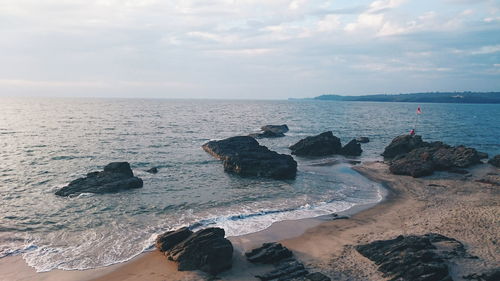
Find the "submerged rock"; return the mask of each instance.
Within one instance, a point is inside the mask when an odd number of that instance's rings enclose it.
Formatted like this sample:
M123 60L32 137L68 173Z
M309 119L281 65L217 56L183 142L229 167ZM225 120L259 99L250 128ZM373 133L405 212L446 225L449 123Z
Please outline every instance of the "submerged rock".
M357 140L356 141L360 143L368 143L370 141L368 137L359 137L355 139Z
M488 163L496 167L500 168L500 155L497 155L495 156L488 161Z
M343 147L342 146L341 153L342 155L351 156L357 156L361 155L362 151L360 143L357 140L353 139Z
M282 137L286 136L282 133L276 133L269 131L264 131L264 132L249 134L250 137L257 138L272 138Z
M145 171L152 174L154 174L158 173L158 169L157 167L153 167Z
M427 143L423 142L421 136L417 135L412 136L410 135L400 135L392 140L390 144L386 147L382 155L387 159L393 158L399 155L407 153L414 149L427 145Z
M85 177L74 180L67 185L56 192L55 194L61 196L78 195L82 193L94 193L98 194L118 192L119 191L137 188L141 188L143 185L142 179L134 176L132 171L128 162L114 162L104 166L104 171L88 173Z
M223 229L219 228L207 228L194 233L185 227L175 231L171 231L158 236L156 242L156 247L161 251L165 253L166 257L170 260L178 262L178 271L199 270L215 275L232 267L232 261L233 247L230 241L224 237L225 233Z
M244 177L255 176L272 178L277 179L291 179L295 178L297 170L297 162L290 155L280 154L270 150L266 147L260 145L254 138L246 136L237 136L218 141L210 141L202 146L204 150L219 159L223 160L224 168L225 171L234 173Z
M318 135L306 137L290 147L292 154L300 156L324 156L336 154L340 153L342 148L341 143L339 138L333 135L332 131L328 131Z
M288 132L289 130L288 126L285 124L281 125L266 125L261 127L262 132L258 133L254 133L249 135L250 137L259 138L268 138L285 137L284 133Z
M466 257L465 249L463 244L456 240L439 234L430 233L422 236L411 235L407 236L398 236L396 239L375 241L365 245L360 245L356 246L356 250L361 254L374 262L379 266L377 269L393 280L445 281L452 280L449 274L449 270L447 260L456 257Z

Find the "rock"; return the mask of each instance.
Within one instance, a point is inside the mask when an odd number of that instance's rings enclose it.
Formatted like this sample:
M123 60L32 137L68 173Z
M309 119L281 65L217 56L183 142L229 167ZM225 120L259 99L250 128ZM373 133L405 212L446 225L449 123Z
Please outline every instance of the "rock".
M289 131L289 129L287 125L285 124L281 125L266 125L261 127L261 130L265 132L271 132L277 134L283 134Z
M493 158L488 161L488 163L498 168L500 168L500 154L493 157Z
M211 141L203 145L203 149L215 157L223 161L225 171L237 174L244 177L256 176L277 179L291 179L295 178L297 170L297 162L290 155L280 154L270 150L266 147L260 145L254 138L246 136L237 136L218 141Z
M341 153L342 155L351 156L357 156L361 155L362 151L360 143L357 140L353 139L343 147L342 146Z
M442 170L446 170L453 167L460 168L465 168L475 164L481 163L480 158L477 151L473 148L462 146L452 147L445 145L443 145L436 150L432 155L433 162L435 163L437 169Z
M315 273L308 274L305 278L311 281L331 281L331 278L319 272L315 272Z
M193 232L186 227L184 227L177 230L167 232L158 236L156 240L155 245L161 252L164 252L169 250L193 234Z
M484 273L480 274L475 273L467 275L462 277L467 280L488 281L496 281L500 280L500 268L497 268Z
M427 143L423 142L421 136L417 135L412 136L410 135L400 135L392 140L390 144L386 147L383 153L384 158L389 159L393 158L399 155L407 153L416 148L422 147L427 145Z
M249 252L245 253L245 255L250 262L262 263L267 264L277 263L281 260L291 257L294 254L290 250L283 246L279 243L265 243L260 247L255 249Z
M378 270L382 272L392 280L415 280L424 281L451 280L449 273L447 260L453 258L466 256L464 245L455 239L438 234L432 233L420 236L413 235L405 236L398 236L396 239L375 241L365 245L360 245L356 246L356 250L361 254L374 262L379 266Z
M478 155L480 159L486 159L490 156L488 154L484 152L479 152L478 150Z
M290 147L292 154L300 156L325 156L329 155L338 154L341 152L341 143L339 138L333 135L332 131L328 131L315 136L310 136L303 139L298 142Z
M360 143L368 143L370 141L368 137L359 137L355 139L357 140L356 141Z
M199 270L215 275L231 267L232 263L233 246L229 240L224 238L225 234L224 230L220 228L208 228L193 233L186 228L178 229L180 230L168 232L159 236L156 241L156 245L160 251L164 252L168 259L174 261L178 262L178 271Z
M452 168L447 171L451 173L466 175L464 174L469 174L469 171L468 171L464 169L454 168Z
M420 148L414 150L407 154L401 157L397 158L390 162L389 167L390 172L397 175L409 175L413 177L419 177L431 175L435 171L435 166L431 159L431 155L426 148Z
M282 261L276 265L275 269L271 271L261 275L255 276L262 281L273 280L288 280L299 277L307 275L308 273L303 264L298 261L294 259L289 259Z
M136 188L140 188L144 185L142 179L134 176L132 171L128 162L114 162L104 166L104 171L88 173L86 177L74 180L64 187L54 193L60 196L78 195L82 193L97 193L95 194L111 193Z
M263 131L265 132L249 134L250 137L257 138L272 138L282 137L286 136L282 133L277 133L270 131Z
M145 171L152 174L154 174L158 173L158 169L157 167L153 167Z

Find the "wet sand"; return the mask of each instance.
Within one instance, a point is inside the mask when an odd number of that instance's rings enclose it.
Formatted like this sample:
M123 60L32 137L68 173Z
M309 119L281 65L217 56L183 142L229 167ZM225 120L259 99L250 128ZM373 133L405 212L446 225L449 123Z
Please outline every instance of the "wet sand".
M268 270L270 266L254 265L247 262L242 253L265 242L279 241L294 252L297 258L303 262L310 271L323 273L335 280L385 280L377 270L373 263L356 252L352 246L376 240L393 238L402 234L422 234L434 232L458 239L465 244L469 253L479 258L453 260L452 274L455 280L462 280L461 276L473 273L478 273L500 266L500 246L498 242L500 230L500 190L498 185L476 181L487 178L499 181L500 170L488 165L480 165L470 170L472 175L462 175L440 172L430 177L416 179L406 176L396 176L389 173L387 165L380 162L373 162L354 167L358 172L375 181L383 183L388 192L385 198L381 203L356 213L348 219L331 220L328 216L294 221L284 221L276 223L266 230L252 234L230 238L235 248L233 268L219 275L217 280L256 280L253 275ZM46 273L37 273L26 265L20 257L9 257L0 260L0 280L92 280L96 281L141 280L163 281L168 280L205 280L210 278L201 272L178 272L174 263L168 261L157 251L143 254L128 262L100 269L80 271L53 271Z

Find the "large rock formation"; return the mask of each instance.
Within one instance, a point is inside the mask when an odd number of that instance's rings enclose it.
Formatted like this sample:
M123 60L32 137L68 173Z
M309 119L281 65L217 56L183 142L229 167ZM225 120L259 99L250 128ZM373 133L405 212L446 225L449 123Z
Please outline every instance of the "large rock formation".
M232 261L233 247L231 243L228 239L224 238L225 234L224 230L220 228L207 228L194 233L185 227L175 231L171 231L158 236L156 242L156 246L160 251L165 253L166 257L170 260L178 262L178 271L199 270L215 275L225 270L229 269L232 265Z
M85 177L74 180L67 185L56 192L55 194L61 196L78 195L82 193L95 193L99 194L116 192L129 189L140 188L144 185L142 179L134 176L132 171L128 162L113 162L104 167L104 171L88 173Z
M341 152L342 155L351 156L357 156L361 155L362 151L360 143L355 139L352 140L344 146L342 147Z
M211 141L203 145L203 149L215 157L223 161L225 171L235 173L243 177L256 176L278 179L291 179L295 178L297 169L297 163L290 155L280 154L270 150L266 147L260 145L254 138L246 136L237 136L218 141Z
M382 155L387 159L393 158L399 155L407 153L416 148L422 147L427 145L427 143L423 142L421 136L417 135L412 136L410 135L402 135L393 139L391 143L386 147Z
M500 155L497 155L495 156L487 162L490 164L496 167L500 168Z
M268 138L285 137L284 133L288 132L289 128L286 124L282 124L284 125L266 125L261 127L261 132L259 133L254 133L249 135L250 137L259 138Z
M449 270L447 260L451 258L467 256L464 245L455 239L446 237L442 235L432 233L420 236L413 235L407 236L400 236L394 239L375 241L365 245L360 245L356 246L356 250L361 254L374 262L379 266L378 270L384 273L384 277L390 278L390 280L408 280L431 281L447 281L452 280L449 274Z
M300 156L324 156L336 154L340 154L342 149L340 139L333 135L332 131L328 131L318 135L306 137L290 147L292 154Z

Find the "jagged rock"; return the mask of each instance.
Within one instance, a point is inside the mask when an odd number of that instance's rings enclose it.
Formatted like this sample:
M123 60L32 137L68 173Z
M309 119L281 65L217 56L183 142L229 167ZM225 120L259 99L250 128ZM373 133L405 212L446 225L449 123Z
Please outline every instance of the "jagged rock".
M152 174L154 174L158 173L158 169L157 167L153 167L145 171Z
M453 147L441 142L434 142L432 143L424 143L407 153L398 155L389 163L389 169L393 174L402 175L410 175L414 177L418 177L430 175L436 170L447 170L459 168L465 168L475 164L481 163L478 153L475 149L462 146Z
M229 240L224 238L225 234L224 230L220 228L208 228L193 233L186 228L182 228L176 231L172 231L161 235L157 237L156 245L160 251L164 252L168 259L174 261L178 262L178 271L199 270L215 275L231 267L232 263L233 246Z
M392 140L390 144L386 147L382 155L387 159L393 158L399 155L407 153L416 148L422 147L427 145L427 143L423 142L421 136L417 135L412 136L410 135L400 135Z
M331 281L331 278L319 272L315 272L315 273L308 274L305 278L311 281Z
M343 147L342 146L341 153L342 155L353 156L357 156L361 155L362 151L360 143L357 140L353 139Z
M55 192L55 194L61 196L78 195L82 193L97 193L95 194L111 193L134 188L140 188L144 185L142 179L134 176L132 171L128 162L114 162L104 166L104 171L98 172L92 172L87 174L86 177L74 180L66 186Z
M355 139L357 140L356 141L360 143L368 143L370 141L368 137L359 137Z
M291 257L294 254L280 243L265 243L260 247L252 250L252 251L245 253L245 255L250 262L254 262L268 264L276 263L283 259Z
M341 152L341 143L339 138L333 135L332 131L328 131L315 136L310 136L303 139L298 142L290 147L292 154L300 156L325 156L329 155L338 154Z
M184 227L177 230L167 232L158 236L156 240L155 245L161 252L164 252L169 250L193 234L193 232L186 227Z
M488 163L496 167L500 168L500 154L498 155L497 155L492 158L488 161Z
M496 281L500 280L500 268L499 268L480 274L475 273L467 275L462 277L467 280L486 281Z
M283 134L289 131L289 129L287 125L285 124L281 125L266 125L261 127L261 130L265 132L271 132L277 134Z
M398 236L396 239L375 241L365 245L360 245L356 246L356 250L361 254L374 262L379 266L377 269L393 280L446 281L451 280L448 267L447 260L456 257L466 257L466 252L463 244L456 240L439 234L430 233L422 236L411 235L407 236Z
M275 269L271 271L261 275L255 276L262 281L273 280L288 280L299 277L307 275L308 273L303 264L294 259L289 259L282 261L276 265Z
M210 141L202 146L204 150L219 159L223 160L224 168L225 172L232 172L244 177L255 176L272 178L277 179L291 179L295 178L297 170L297 162L290 155L280 154L270 150L266 147L260 145L254 138L246 136L237 136L218 141Z

